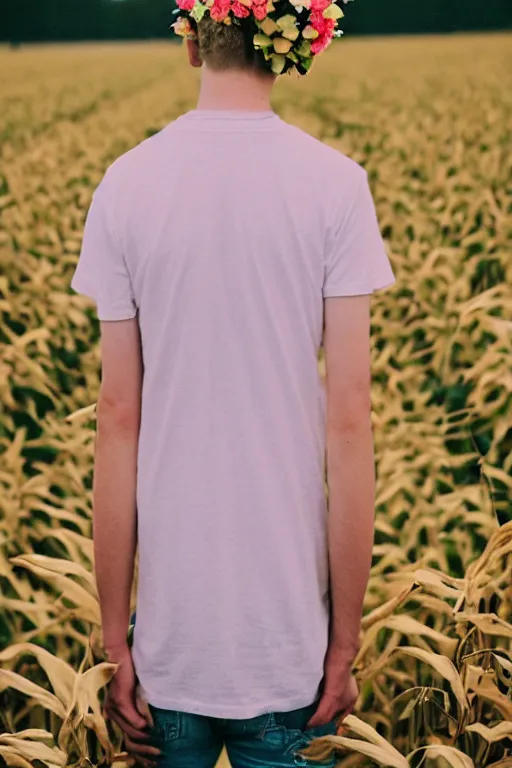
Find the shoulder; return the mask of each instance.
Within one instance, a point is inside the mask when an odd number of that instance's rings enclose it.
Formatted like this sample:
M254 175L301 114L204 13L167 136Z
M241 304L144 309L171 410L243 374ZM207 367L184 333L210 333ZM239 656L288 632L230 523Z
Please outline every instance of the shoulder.
M154 168L159 166L160 162L164 131L162 130L143 140L138 144L122 154L107 167L100 186L108 193L118 196L135 186L144 185L144 181L147 175L151 173Z
M353 159L336 148L324 142L295 125L289 123L285 123L290 139L294 140L305 151L311 156L316 158L320 163L333 167L335 171L343 171L347 174L357 177L362 176L366 173L365 169Z
M300 187L307 190L311 200L327 211L344 209L354 200L366 183L367 173L364 167L335 147L325 143L300 128L285 122L286 141L282 142L287 146L284 154L288 155L288 161Z

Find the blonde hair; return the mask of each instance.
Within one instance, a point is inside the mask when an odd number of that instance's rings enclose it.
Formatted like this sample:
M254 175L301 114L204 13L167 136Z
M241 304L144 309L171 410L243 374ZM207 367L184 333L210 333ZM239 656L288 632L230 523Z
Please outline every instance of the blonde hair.
M270 63L265 60L262 52L254 48L253 39L258 30L252 17L240 19L228 25L213 20L207 13L197 25L197 39L200 57L213 71L238 70L249 70L262 75L267 74L271 75Z

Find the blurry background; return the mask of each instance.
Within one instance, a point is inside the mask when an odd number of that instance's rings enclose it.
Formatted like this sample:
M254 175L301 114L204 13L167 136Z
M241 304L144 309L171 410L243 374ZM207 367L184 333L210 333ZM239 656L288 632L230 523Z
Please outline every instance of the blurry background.
M364 638L355 668L361 691L351 731L350 752L339 746L339 768L373 768L377 765L434 768L512 768L512 205L512 34L512 0L358 0L345 6L344 35L319 56L307 77L278 77L271 103L280 116L360 163L368 172L383 237L397 278L396 286L372 297L372 403L377 481L374 559L365 601ZM99 705L114 670L97 658L100 616L93 572L91 515L96 403L100 379L100 330L92 301L70 290L92 193L111 162L196 104L201 72L190 67L183 47L171 44L172 0L3 0L0 20L0 182L0 768L130 767L118 732L108 734ZM190 164L199 189L201 169ZM269 184L273 169L263 168Z
M16 42L21 41L40 41L145 38L167 36L169 23L173 21L171 0L43 0L3 0L0 24L0 40ZM349 5L343 26L347 34L399 34L486 30L512 27L512 0L426 0L422 3L415 0L396 0L390 3L379 0L363 0Z

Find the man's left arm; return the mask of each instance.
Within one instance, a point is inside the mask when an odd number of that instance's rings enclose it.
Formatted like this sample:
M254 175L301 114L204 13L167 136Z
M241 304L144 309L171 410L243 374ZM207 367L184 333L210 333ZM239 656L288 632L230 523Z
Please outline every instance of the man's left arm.
M119 321L105 321L101 323L102 378L97 406L97 427L95 451L93 487L93 536L96 578L101 610L104 648L109 659L114 661L126 651L130 612L130 600L137 542L137 509L136 504L137 458L140 422L143 369L138 318Z

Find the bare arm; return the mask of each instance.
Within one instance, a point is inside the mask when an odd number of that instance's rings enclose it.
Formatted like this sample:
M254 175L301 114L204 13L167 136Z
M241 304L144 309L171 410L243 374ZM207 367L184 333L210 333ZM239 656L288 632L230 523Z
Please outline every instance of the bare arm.
M325 298L325 333L324 342L326 362L327 411L327 477L329 497L328 537L329 547L332 610L330 644L340 660L350 666L359 648L359 635L364 597L370 572L374 534L374 514L375 480L373 437L370 416L371 407L370 392L371 379L370 360L370 295Z
M96 579L100 601L104 646L110 659L114 661L127 649L127 633L130 615L130 597L133 578L136 547L136 476L142 378L142 364L138 320L134 318L127 320L102 322L102 380L97 407L97 432L95 454L93 494L93 535Z

